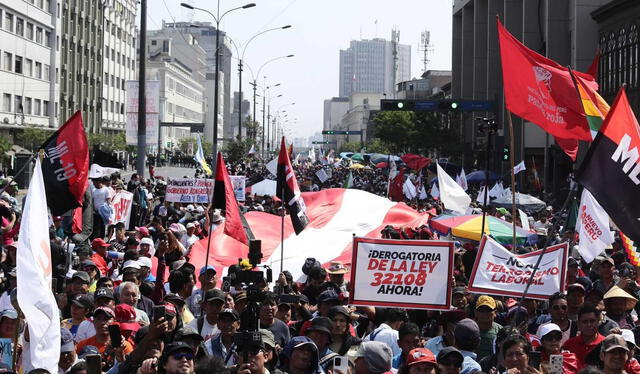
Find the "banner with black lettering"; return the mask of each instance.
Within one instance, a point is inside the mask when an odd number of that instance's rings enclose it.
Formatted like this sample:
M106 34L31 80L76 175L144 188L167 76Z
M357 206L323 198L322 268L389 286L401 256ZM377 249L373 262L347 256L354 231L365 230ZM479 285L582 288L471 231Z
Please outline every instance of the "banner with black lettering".
M483 236L469 282L469 291L477 293L517 297L522 297L533 270L542 250L520 255L511 252L490 237ZM539 265L527 294L527 298L546 300L554 293L564 291L568 250L568 243L562 243L547 248Z
M350 295L350 304L358 305L409 308L418 309L449 310L450 306L453 267L454 247L452 242L442 241L402 240L374 239L355 237L353 247L351 281L353 291Z
M129 227L129 222L131 214L131 210L133 197L133 193L123 190L115 193L111 200L111 205L113 209L114 213L112 219L109 223L110 225L115 224L120 222L124 223L125 227Z

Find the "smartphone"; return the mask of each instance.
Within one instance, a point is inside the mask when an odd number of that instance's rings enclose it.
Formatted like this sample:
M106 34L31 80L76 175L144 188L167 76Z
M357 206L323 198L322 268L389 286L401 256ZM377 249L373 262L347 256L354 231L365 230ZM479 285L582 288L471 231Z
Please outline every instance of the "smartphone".
M531 351L529 355L529 366L530 366L536 369L539 369L541 360L541 352L537 351Z
M118 348L122 346L122 338L121 331L119 326L114 324L115 325L109 325L108 328L112 347Z
M550 359L549 374L562 374L563 372L563 355L559 354L554 354L556 355L550 355Z
M349 365L348 364L348 360L346 356L337 356L333 358L333 372L336 373L343 374L347 374Z
M85 356L85 360L87 369L87 374L102 374L101 356L97 354L90 354Z
M153 307L153 316L154 320L158 320L161 318L165 318L166 316L165 306L163 305L157 305Z
M279 296L279 303L281 304L285 303L290 304L298 304L300 299L299 295L282 294L280 295Z

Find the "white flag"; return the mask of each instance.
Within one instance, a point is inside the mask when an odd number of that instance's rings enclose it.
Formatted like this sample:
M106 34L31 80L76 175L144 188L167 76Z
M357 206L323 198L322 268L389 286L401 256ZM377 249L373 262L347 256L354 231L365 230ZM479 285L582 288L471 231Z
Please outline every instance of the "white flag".
M438 187L436 183L434 183L431 189L430 193L433 198L438 198L440 197L440 193Z
M40 160L36 158L34 173L29 186L22 217L17 248L17 296L20 307L25 316L29 330L30 341L29 346L29 355L32 368L45 368L51 373L57 373L61 342L59 309L51 289L52 279L52 268L48 221L47 216L47 204Z
M107 167L103 167L97 164L91 164L89 172L89 178L100 178L106 176L108 176L116 172L120 172L120 169L116 168Z
M406 197L410 200L416 198L418 193L415 187L415 186L410 179L411 178L407 178L404 183L403 186L403 192Z
M446 209L462 214L466 212L470 205L471 199L461 187L437 164L437 169L438 183L440 187L440 198Z
M519 215L521 221L522 227L524 230L531 231L530 225L529 223L529 219L526 213L520 209L518 209Z
M467 191L468 187L466 176L464 169L462 169L457 179L458 184L462 187L464 191Z
M609 219L608 215L587 189L583 189L576 225L579 233L579 245L578 250L583 259L588 263L591 263L595 257L601 253L609 245L613 243L614 239L609 228Z
M488 195L490 197L496 198L501 196L498 184L497 182L493 187L489 190Z
M248 155L254 155L256 153L255 146L256 145L252 145L248 153Z
M268 163L265 166L267 169L272 175L277 177L277 172L278 156L275 157L277 158L275 158Z
M419 194L418 199L420 200L424 200L428 198L428 196L425 188L424 185L422 185L419 191Z
M526 168L524 160L523 159L520 163L515 166L514 167L514 175L517 174L522 171L526 170Z
M309 160L313 163L315 163L316 159L315 149L313 145L312 145L308 155Z
M485 196L485 192L486 188L485 186L482 186L478 193L478 195L476 201L481 204L485 204L484 200Z

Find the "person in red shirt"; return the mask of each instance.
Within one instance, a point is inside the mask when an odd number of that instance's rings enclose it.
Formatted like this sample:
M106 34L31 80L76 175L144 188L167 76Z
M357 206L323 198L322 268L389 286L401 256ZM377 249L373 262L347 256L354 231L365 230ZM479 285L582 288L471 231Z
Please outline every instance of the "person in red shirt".
M97 238L92 240L92 248L94 252L90 259L92 260L100 272L103 277L109 274L109 269L106 260L107 253L107 249L111 245L107 243L101 238Z
M549 323L541 326L540 329L540 336L539 336L541 345L538 350L541 352L541 362L549 363L551 355L562 355L563 359L563 373L568 374L575 374L578 370L578 365L576 357L574 353L565 350L561 350L561 346L560 342L562 338L562 331L559 326L553 323Z
M575 354L578 361L578 370L585 366L585 359L588 354L604 340L604 336L598 333L598 329L600 318L600 312L591 305L586 305L578 312L578 327L580 334L566 341L563 348Z

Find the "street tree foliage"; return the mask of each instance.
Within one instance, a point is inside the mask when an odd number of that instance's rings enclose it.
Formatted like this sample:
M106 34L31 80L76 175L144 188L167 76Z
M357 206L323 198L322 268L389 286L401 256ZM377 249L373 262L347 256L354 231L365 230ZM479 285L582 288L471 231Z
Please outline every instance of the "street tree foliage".
M378 112L374 119L375 129L375 137L393 153L413 153L425 155L435 155L443 157L461 152L463 145L460 141L460 135L457 126L452 125L449 116L439 113L425 112L391 111Z
M107 153L119 151L123 151L127 150L126 138L124 132L119 132L114 135L110 134L106 134L94 133L88 134L89 149L95 148L95 146L99 146L99 149Z
M35 127L28 127L23 129L23 131L16 136L16 143L22 147L29 150L33 152L37 151L37 148L41 146L54 132L43 129Z
M244 138L245 139L241 140L236 139L232 141L227 142L223 150L227 163L237 163L244 160L248 158L248 154L253 144L252 140Z

